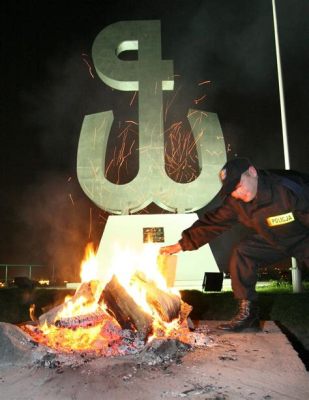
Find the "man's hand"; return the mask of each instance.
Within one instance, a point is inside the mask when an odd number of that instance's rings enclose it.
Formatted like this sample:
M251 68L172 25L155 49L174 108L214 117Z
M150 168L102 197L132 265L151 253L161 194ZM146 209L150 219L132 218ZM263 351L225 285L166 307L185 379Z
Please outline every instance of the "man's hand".
M161 255L171 255L179 252L183 250L178 242L172 245L166 246L160 248L159 253Z

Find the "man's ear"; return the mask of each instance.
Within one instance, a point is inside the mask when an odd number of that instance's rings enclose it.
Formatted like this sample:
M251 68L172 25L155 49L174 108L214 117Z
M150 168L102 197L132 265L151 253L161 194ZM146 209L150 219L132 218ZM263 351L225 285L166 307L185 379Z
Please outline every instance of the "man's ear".
M252 177L257 177L258 173L257 175L257 171L254 166L250 166L248 170L249 171L249 175Z

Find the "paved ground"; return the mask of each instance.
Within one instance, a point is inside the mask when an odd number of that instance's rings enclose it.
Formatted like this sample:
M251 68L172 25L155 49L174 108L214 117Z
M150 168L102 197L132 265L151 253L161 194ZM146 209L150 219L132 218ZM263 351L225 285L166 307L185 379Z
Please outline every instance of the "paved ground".
M216 322L205 322L210 328L209 335L213 338L212 345L204 349L196 349L192 352L186 353L179 364L173 363L168 366L140 366L133 357L95 359L76 368L69 367L58 370L41 367L28 367L0 366L0 398L12 400L16 399L31 400L41 399L48 400L56 399L93 400L99 399L118 400L146 400L186 398L200 400L247 399L282 400L286 399L309 400L309 374L285 336L273 322L266 322L263 332L230 334L220 332L214 329Z

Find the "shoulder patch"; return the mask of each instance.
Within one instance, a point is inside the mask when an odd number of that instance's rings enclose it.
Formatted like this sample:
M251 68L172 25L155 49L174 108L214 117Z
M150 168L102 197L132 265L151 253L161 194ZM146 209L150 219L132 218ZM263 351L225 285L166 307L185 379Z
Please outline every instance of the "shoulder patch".
M295 220L294 216L292 212L289 212L289 213L273 216L267 218L267 222L268 226L274 226L281 225L293 222Z

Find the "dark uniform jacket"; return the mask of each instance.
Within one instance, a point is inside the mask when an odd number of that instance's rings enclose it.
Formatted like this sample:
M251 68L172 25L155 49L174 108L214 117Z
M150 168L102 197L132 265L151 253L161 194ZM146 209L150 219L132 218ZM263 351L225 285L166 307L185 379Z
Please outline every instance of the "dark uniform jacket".
M231 196L227 196L220 207L208 212L182 233L182 237L179 242L183 250L194 250L209 242L236 223L240 223L253 230L262 237L272 246L282 251L288 255L292 255L297 246L302 243L305 239L309 239L309 183L307 175L289 171L278 171L274 172L259 170L258 175L258 186L256 198L248 203L235 199Z

